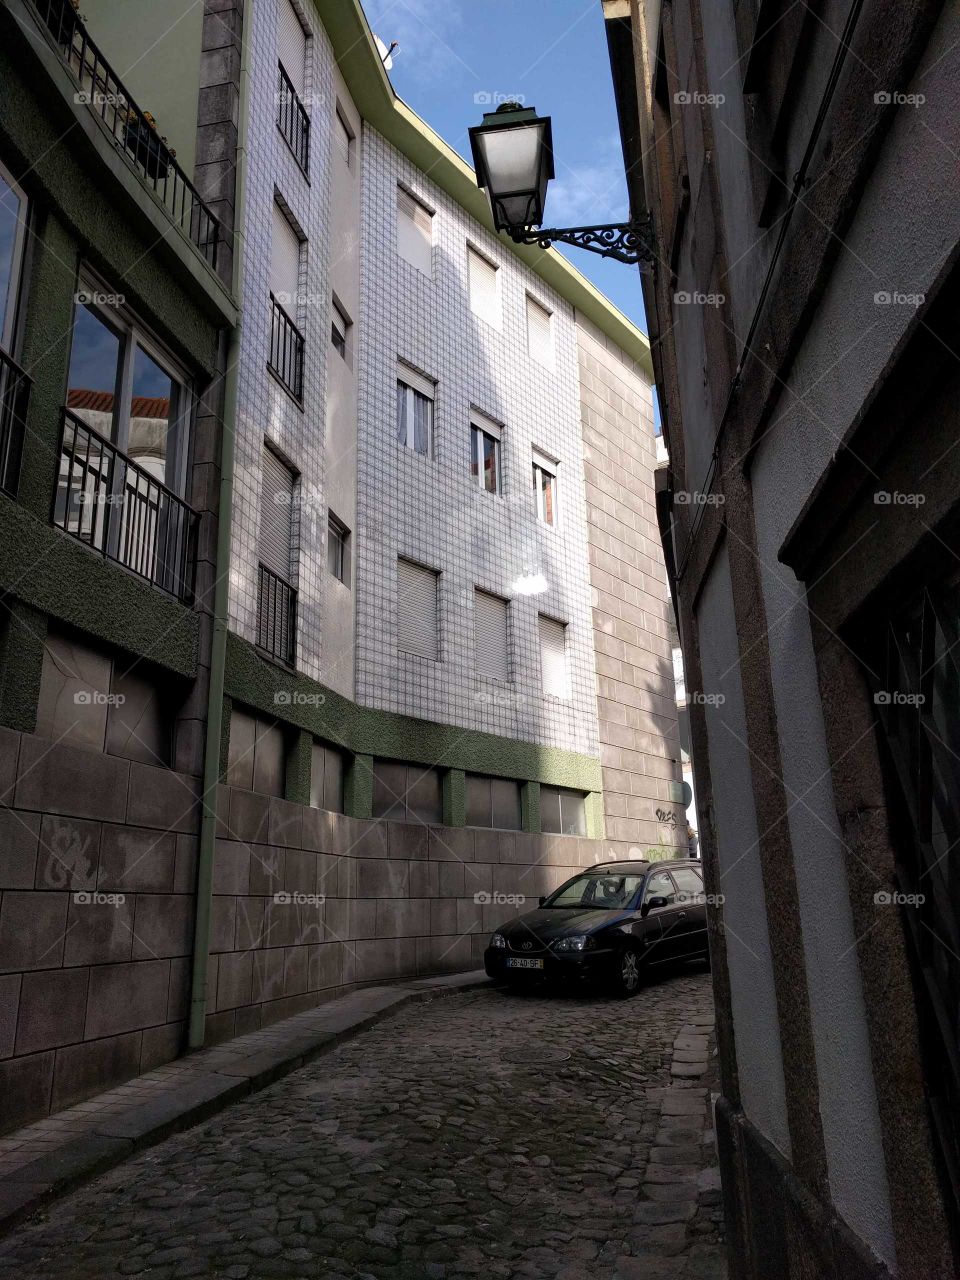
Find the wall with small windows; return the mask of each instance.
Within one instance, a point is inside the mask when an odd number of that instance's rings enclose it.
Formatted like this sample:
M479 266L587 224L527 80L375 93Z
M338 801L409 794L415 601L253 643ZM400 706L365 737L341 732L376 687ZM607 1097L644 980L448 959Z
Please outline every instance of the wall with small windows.
M357 597L357 701L365 705L595 756L597 735L583 459L579 414L576 329L573 309L374 130L366 127L362 179L362 283L358 446ZM566 678L560 696L544 682L538 618L547 613L563 629ZM410 564L431 573L432 591L411 597ZM428 606L432 616L419 627L410 609ZM538 457L549 469L549 476L533 470Z

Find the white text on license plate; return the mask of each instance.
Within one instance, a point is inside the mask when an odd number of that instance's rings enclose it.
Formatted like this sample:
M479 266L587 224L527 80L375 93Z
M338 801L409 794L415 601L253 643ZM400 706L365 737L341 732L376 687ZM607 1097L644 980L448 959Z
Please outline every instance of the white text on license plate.
M542 969L544 965L543 959L526 958L508 957L507 962L507 967L525 969Z

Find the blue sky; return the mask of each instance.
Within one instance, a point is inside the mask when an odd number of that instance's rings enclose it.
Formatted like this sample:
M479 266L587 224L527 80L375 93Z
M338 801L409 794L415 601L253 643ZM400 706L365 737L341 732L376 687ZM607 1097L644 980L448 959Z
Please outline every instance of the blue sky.
M489 94L495 102L514 96L552 118L556 176L549 188L546 225L565 226L621 221L627 218L628 207L612 85L599 0L395 0L363 0L370 26L387 44L396 39L401 47L390 76L397 93L467 160L471 159L467 129L493 108L475 95ZM570 248L568 258L646 332L638 269Z

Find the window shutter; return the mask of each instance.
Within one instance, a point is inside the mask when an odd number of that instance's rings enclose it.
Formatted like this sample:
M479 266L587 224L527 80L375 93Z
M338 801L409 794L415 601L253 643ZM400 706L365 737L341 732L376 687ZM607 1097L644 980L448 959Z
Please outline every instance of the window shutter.
M335 139L337 150L344 163L350 164L350 146L352 137L338 109L335 114Z
M528 295L527 300L527 331L528 353L534 360L548 368L553 368L553 342L551 313Z
M398 648L403 651L416 654L434 660L438 660L438 573L403 559L398 559Z
M508 609L506 601L482 591L475 589L474 598L476 663L477 673L506 682L509 678Z
M431 400L435 398L436 384L428 378L406 365L399 363L397 370L398 381L418 392Z
M289 468L268 448L264 448L262 458L261 514L260 523L259 556L262 563L286 582L290 583L291 571L292 520L295 478Z
M306 38L303 28L290 0L278 0L278 56L298 96L303 99L305 95L305 70Z
M498 271L494 265L473 249L468 248L468 266L470 303L472 311L478 316L493 325L499 325Z
M301 244L293 228L278 204L273 205L273 230L271 252L271 288L274 295L292 317L296 317L296 297L299 292L299 279Z
M565 645L566 625L539 614L539 630L543 694L566 700L569 696L569 689Z
M401 256L425 275L432 276L433 215L427 209L402 188L397 187L397 221L398 251Z

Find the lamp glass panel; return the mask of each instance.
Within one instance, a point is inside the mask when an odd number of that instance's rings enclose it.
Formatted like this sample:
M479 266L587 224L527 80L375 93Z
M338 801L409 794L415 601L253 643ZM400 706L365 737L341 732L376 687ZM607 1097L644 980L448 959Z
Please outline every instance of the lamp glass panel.
M498 197L503 193L536 191L539 187L543 133L542 121L528 125L480 133L478 139L484 157L490 189L493 196Z

